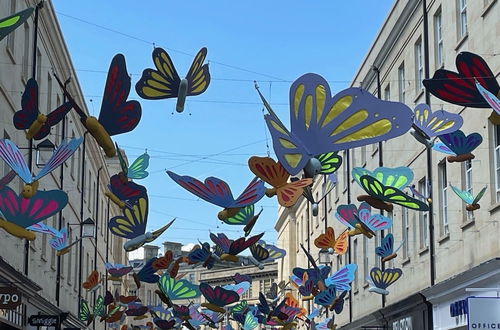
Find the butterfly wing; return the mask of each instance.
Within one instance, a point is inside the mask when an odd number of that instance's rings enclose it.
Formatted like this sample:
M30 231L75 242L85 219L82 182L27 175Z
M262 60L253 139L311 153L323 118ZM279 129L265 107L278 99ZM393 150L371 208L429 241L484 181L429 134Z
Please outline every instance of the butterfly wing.
M451 150L447 145L442 142L437 142L436 140L431 148L439 152L447 154L456 156L456 153Z
M459 155L469 153L471 152L482 143L482 136L478 133L473 133L467 136L460 130L448 134L440 135L439 138L444 144L456 154Z
M99 295L94 306L93 311L94 316L103 316L105 313L104 298L100 295Z
M100 281L99 272L95 270L91 272L87 279L81 286L87 290L91 290L97 286L97 285Z
M123 212L123 216L116 216L110 219L109 224L109 230L115 235L128 239L132 239L140 235L145 233L147 223L148 211L148 201L147 197L141 197L131 207L126 206Z
M216 245L218 247L225 253L229 253L232 242L226 235L222 233L218 233L217 235L210 233L210 235L209 235L211 239Z
M428 104L418 104L414 110L414 124L429 137L433 137L444 134L450 133L460 129L463 123L463 118L459 114L455 114L442 110L434 111L433 113Z
M235 216L222 220L225 223L231 225L246 225L254 215L254 204L252 204L245 207L241 208L237 214Z
M347 205L339 205L337 208L336 214L335 214L337 219L343 224L349 228L353 229L359 222L358 218L357 217L358 211L357 207L353 204L349 204Z
M251 312L247 312L246 314L244 323L242 328L244 329L242 330L252 330L258 327L259 324L257 319Z
M333 247L335 244L335 235L334 230L332 227L328 227L325 233L320 235L315 239L314 244L317 247L321 249L327 249Z
M269 157L262 157L252 156L248 161L248 165L250 169L256 176L272 186L273 188L277 188L282 186L286 184L288 179L290 175L280 163L275 161Z
M227 290L219 286L213 288L206 283L200 283L199 289L208 302L217 306L222 307L238 301L240 300L240 297L235 291Z
M135 160L128 169L128 173L127 174L128 178L133 179L143 179L145 178L150 174L146 171L147 167L148 169L150 156L146 153L144 153Z
M361 222L372 231L378 231L387 229L391 228L393 223L392 219L384 216L380 214L372 214L369 209L361 209L358 213L358 217Z
M263 181L259 180L258 178L254 178L244 190L238 197L229 207L234 208L239 208L247 206L251 204L254 204L260 200L264 196L266 189Z
M136 275L138 280L141 282L150 283L156 283L159 281L160 277L156 274L156 270L153 266L153 264L157 259L158 258L154 257L150 259L146 262L146 263Z
M253 244L255 245L250 246L250 250L252 255L257 261L261 262L267 260L269 257L269 251L264 247L258 244Z
M64 140L60 145L55 151L42 169L33 179L38 180L44 176L48 174L57 168L62 164L69 158L71 157L83 141L83 138L76 138L78 139Z
M303 193L305 187L312 185L313 179L312 178L300 179L302 180L293 181L277 189L276 192L278 199L279 205L286 207L290 207L294 205Z
M472 204L474 198L471 193L467 191L463 191L454 186L450 184L450 186L457 196L461 198L464 202L468 204Z
M128 175L128 166L126 161L117 143L115 143L117 152L117 156L119 160L120 167L123 174L124 175Z
M117 198L123 201L128 201L131 203L133 203L143 196L144 198L147 194L146 188L143 186L130 181L125 183L124 183L120 177L120 175L116 174L111 177L110 180L109 188L113 194L117 196Z
M128 74L124 57L122 54L118 54L113 57L108 73L99 118L98 120L105 129L107 133L111 136L132 131L136 127L140 120L142 111L140 103L136 101L127 101L130 91L131 83L131 79Z
M394 251L394 237L392 233L390 233L382 239L381 245L380 247L376 247L375 252L377 255L383 258L388 256L392 254Z
M34 10L34 8L28 8L24 10L16 13L10 16L0 19L0 41L13 31L20 26L30 17Z
M342 163L342 157L336 152L329 152L318 155L314 157L319 160L321 164L321 167L320 174L331 174L337 171L340 167Z
M351 289L350 284L355 278L355 273L357 269L357 264L348 264L342 268L329 277L325 279L325 285L329 287L334 286L337 290L342 291L347 291Z
M347 252L348 244L348 237L349 239L348 231L344 231L344 232L340 234L338 238L336 239L334 244L333 247L334 250L337 255L343 255Z
M316 295L314 299L314 303L323 306L330 306L333 302L336 297L336 288L333 284L326 289L326 290L322 291Z
M65 207L68 202L68 195L63 191L58 190L44 191L39 191L32 197L28 199L17 195L11 188L7 187L0 191L0 212L2 212L7 220L25 228L42 221L56 214Z
M60 233L62 235L59 237L55 237L49 240L49 245L57 251L59 251L67 247L68 247L68 233L67 228L63 228Z
M475 83L476 79L485 89L498 96L500 87L487 63L478 55L468 52L462 52L457 55L456 62L458 73L442 69L437 70L431 79L426 79L422 82L428 90L435 96L447 102L468 107L483 108L489 108L488 104L477 90Z
M486 192L487 186L485 186L478 194L474 199L471 204L477 204L482 197L483 197L485 192Z
M244 293L248 291L251 285L250 282L243 282L236 284L232 284L224 285L223 288L227 290L230 290L235 292L241 297Z
M497 114L500 114L500 102L499 98L492 93L485 89L480 83L476 81L476 87L478 91L479 91L483 98Z
M82 321L87 321L87 322L93 318L92 313L91 315L90 309L88 303L85 299L81 299L80 305L79 318Z
M379 167L373 171L370 175L376 179L385 186L392 187L396 188L401 190L405 188L413 181L414 175L412 170L407 167L402 166L397 168Z
M184 279L178 280L171 278L168 274L164 273L159 279L158 286L162 292L172 300L187 299L193 299L199 297L201 294L197 286Z
M21 130L29 128L37 118L39 111L38 104L39 100L38 89L38 85L35 79L31 78L27 81L25 89L22 95L21 104L22 109L18 111L14 114L13 121L15 128Z
M370 276L373 282L376 287L385 290L389 286L398 280L402 275L402 270L397 268L389 268L383 271L381 271L379 267L374 267L370 272Z
M28 167L21 152L13 142L7 139L0 139L0 156L11 169L16 172L19 177L26 183L31 183L33 180L31 172Z
M16 172L13 170L11 170L0 179L0 190L1 190L11 182L16 176Z
M51 235L55 237L62 237L63 235L64 227L60 232L56 229L43 223L44 222L39 222L28 227L25 229L29 230L42 233Z
M186 77L188 84L188 90L187 95L190 96L198 95L204 92L209 87L211 77L209 71L208 64L203 64L205 60L207 54L207 50L204 46L196 55L194 60L190 68Z
M283 258L286 254L286 250L282 249L270 244L266 244L266 249L267 249L269 253L269 257L268 260L275 260L281 258Z
M38 132L33 136L34 140L39 140L43 139L50 134L51 127L56 125L64 119L67 114L72 108L73 106L71 102L66 102L48 114L47 115L47 119Z
M176 219L175 218L162 227L154 231L151 231L151 236L150 238L146 238L145 242L148 243L150 243L157 239L160 235L161 235L173 224Z
M244 237L242 237L232 242L231 242L230 246L229 251L228 253L232 255L236 255L244 251L244 250L258 242L264 234L265 233L260 233L262 234L255 235L247 239Z

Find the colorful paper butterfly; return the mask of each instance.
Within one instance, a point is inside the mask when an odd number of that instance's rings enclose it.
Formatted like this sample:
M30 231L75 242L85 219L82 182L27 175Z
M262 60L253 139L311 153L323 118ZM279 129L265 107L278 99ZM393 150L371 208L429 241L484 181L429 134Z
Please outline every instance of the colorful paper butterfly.
M483 87L480 83L476 81L475 83L478 90L484 99L490 106L495 112L498 115L500 115L500 102L499 98L500 96L496 96L492 93ZM493 123L496 124L498 123Z
M386 217L380 214L372 214L370 205L364 201L358 208L353 204L345 205L339 205L337 208L336 217L340 222L350 228L349 235L353 236L355 235L362 234L369 238L375 237L375 232L378 231L387 229L391 227L393 222L391 218Z
M248 282L252 283L252 277L249 275L245 274L241 274L237 272L234 276L232 276L233 279L236 284L239 283L247 281Z
M206 242L201 244L201 248L200 246L193 248L193 249L188 255L188 259L192 262L196 263L203 262L203 266L210 270L214 266L216 259L214 258L210 248L210 244Z
M236 314L236 313L240 314L245 313L248 309L248 302L245 300L239 302L230 308L231 315L232 314Z
M85 299L81 299L79 315L79 319L82 321L86 322L87 326L89 326L97 316L103 316L105 313L104 299L100 294L97 299L93 309L93 313L90 312L90 309L88 303Z
M28 130L25 137L29 140L33 139L38 140L45 138L50 132L51 127L54 126L64 119L66 115L72 108L71 102L66 102L46 115L40 112L39 107L39 100L38 85L35 79L31 78L26 83L25 91L22 96L21 103L22 109L18 111L14 114L13 121L15 128L21 130Z
M127 205L130 206L135 203L138 199L142 197L146 197L147 191L145 187L130 181L123 181L121 175L117 174L110 177L110 183L108 186L109 190L104 194L112 201L121 208L123 208Z
M466 210L468 211L472 211L476 210L480 208L480 205L478 204L479 200L483 197L485 192L487 188L487 186L486 186L474 197L471 192L465 191L463 191L454 186L450 184L450 186L452 189L456 194L458 196L467 204L466 206Z
M387 287L394 283L401 277L403 273L401 269L397 268L388 268L383 271L377 267L373 267L370 272L370 276L371 280L367 279L371 286L368 291L385 295L389 294Z
M311 208L313 216L317 216L319 212L319 205L324 198L331 192L337 183L337 179L335 174L331 174L327 177L326 177L322 187L322 193L321 197L317 201L313 195L312 187L308 186L304 188L303 195L310 204L311 202Z
M248 161L249 168L256 176L272 186L272 188L266 190L266 194L269 198L277 194L278 201L281 206L290 207L294 205L302 194L304 190L304 188L312 184L313 180L310 178L288 182L290 175L280 163L275 161L269 157L261 157L253 156Z
M314 157L320 162L321 166L319 174L330 175L334 173L339 169L342 164L342 157L336 152L329 152L318 155Z
M445 147L439 144L433 148L437 150L451 155L447 157L447 161L451 163L454 162L462 162L468 160L474 159L476 157L471 152L478 147L482 142L482 136L478 133L472 133L466 136L460 129L455 132L439 136L439 138Z
M382 258L382 262L385 262L391 260L396 257L397 257L397 251L401 248L404 243L404 240L402 240L399 246L395 249L394 246L394 237L392 233L388 233L382 240L381 244L382 245L375 248L375 253Z
M73 107L78 113L83 124L92 135L96 141L108 157L114 157L116 154L116 149L111 139L111 136L126 133L131 131L136 127L140 120L142 111L140 103L136 101L127 101L130 91L131 83L131 79L127 71L125 60L123 54L118 54L113 57L108 73L99 118L88 116L76 102L66 89L66 88L56 75L56 78L61 88Z
M32 231L52 235L50 236L61 237L63 236L62 229L60 232L56 229L41 222L39 222L28 227L25 229Z
M188 281L183 279L177 280L169 276L169 274L164 274L159 278L158 286L162 293L166 295L170 300L191 299L198 297L202 294L201 293L197 286Z
M126 177L133 180L146 178L150 174L146 171L147 167L148 169L150 156L146 152L138 157L129 167L121 152L121 151L117 144L116 147L117 153L122 171L121 173Z
M249 290L251 285L250 282L240 282L242 283L234 284L230 284L222 286L224 289L234 291L240 295L240 297L246 292Z
M357 268L357 264L347 264L336 272L330 276L326 278L324 282L327 287L331 286L335 286L336 289L340 291L348 291L351 289L350 284L354 279Z
M145 314L149 311L148 307L136 302L134 302L127 305L127 309L125 310L125 314L128 316L134 316L134 320L138 320L146 318Z
M27 8L10 16L0 19L0 41L2 40L9 34L24 23L30 17L34 10L34 8Z
M225 223L231 225L244 225L243 230L245 234L245 237L249 235L259 217L263 210L262 207L259 213L255 214L255 208L253 204L245 207L241 208L237 214L231 217L221 220Z
M98 271L95 270L91 272L87 279L82 285L82 287L86 289L88 291L92 292L96 290L100 287L100 284L101 280L100 275Z
M325 234L321 234L315 239L314 244L317 247L321 249L328 249L331 253L335 252L338 255L342 255L347 252L348 244L348 235L349 237L347 230L341 233L338 238L335 237L335 233L333 227L328 227Z
M247 239L244 237L239 238L236 240L232 240L227 237L224 233L219 233L216 235L210 232L210 237L212 241L216 244L216 248L218 248L221 252L219 255L222 260L238 262L238 258L237 255L245 250L257 242L265 233L258 234Z
M413 134L416 139L426 145L430 145L432 143L428 139L444 134L451 133L461 128L464 119L458 114L454 114L443 110L432 111L429 105L425 104L418 104L414 110L414 117L413 126L417 135Z
M199 289L205 298L209 303L203 303L202 306L216 312L225 313L224 306L240 301L240 296L234 291L225 289L220 286L212 287L206 283L200 283Z
M107 272L112 276L108 276L108 280L116 281L120 281L121 277L125 276L133 270L133 266L127 266L120 264L105 263L105 268L106 266Z
M327 307L330 307L333 303L334 301L337 297L337 292L336 288L333 284L332 286L328 286L326 290L322 291L315 296L314 301L315 304ZM348 291L343 291L346 292Z
M26 198L30 198L37 192L38 186L38 180L50 173L66 161L70 157L71 157L83 140L81 137L77 139L65 140L61 142L60 146L56 149L46 164L37 175L33 175L25 161L23 155L15 144L11 141L7 139L0 139L0 158L2 158L12 170L14 170L17 174L26 184L23 190L23 196Z
M177 321L178 320L174 318L170 312L165 313L151 312L153 319L154 324L160 329L163 330L167 330L175 328Z
M478 55L468 52L460 52L456 58L456 65L458 73L442 69L437 70L431 79L425 79L423 82L424 86L435 96L447 102L468 107L483 108L489 108L489 105L480 94L475 85L476 80L487 90L495 95L499 95L500 87L487 63Z
M207 49L203 48L198 52L185 78L181 80L168 53L163 48L154 48L152 56L156 69L144 69L142 76L135 86L137 94L142 98L154 100L172 98L177 98L176 111L183 112L186 97L198 95L206 91L210 83L210 76L208 64L203 64L207 54Z
M141 287L141 282L150 283L156 283L158 282L160 278L156 273L156 269L152 266L155 261L156 261L157 257L152 257L154 258L149 259L141 269L139 272L133 274L133 278L136 285L138 289Z
M252 330L258 327L259 324L257 319L251 312L247 312L246 314L242 328L244 330Z
M69 244L69 239L68 232L67 228L63 228L60 232L60 237L55 237L49 240L49 245L54 249L57 251L56 255L59 256L63 255L69 252L70 248L78 242L81 238L72 242L73 243Z
M169 177L182 187L198 197L203 199L208 202L224 208L224 210L218 213L218 217L221 221L237 214L241 208L255 203L261 199L264 195L266 190L263 181L254 178L237 199L235 200L227 183L220 179L213 177L206 178L204 183L190 176L181 176L167 170Z
M370 195L358 196L358 201L366 201L372 206L379 209L383 209L388 212L392 212L393 207L392 203L420 211L426 211L429 209L428 205L405 194L402 190L410 184L413 179L413 171L407 167L390 168L384 167L380 167L371 172L363 168L356 167L352 169L352 175L356 182Z
M265 119L272 136L274 150L280 162L291 175L296 175L301 170L306 168L306 176L310 178L321 171L321 163L315 156L323 154L353 148L386 140L402 135L409 130L412 124L412 110L402 103L382 101L375 97L370 93L359 88L349 88L337 94L332 98L330 88L326 80L317 74L309 73L298 78L292 85L289 92L291 131L286 128L259 91L260 96L268 112Z

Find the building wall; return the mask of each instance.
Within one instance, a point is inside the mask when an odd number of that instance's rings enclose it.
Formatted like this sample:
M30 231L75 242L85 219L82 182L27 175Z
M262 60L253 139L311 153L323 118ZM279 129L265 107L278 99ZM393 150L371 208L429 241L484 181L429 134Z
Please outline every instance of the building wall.
M495 149L500 141L494 137L497 129L487 120L492 110L459 107L449 104L431 96L431 109L436 110L442 109L460 114L464 119L462 130L466 133L479 132L483 137L483 142L474 152L476 157L472 162L472 189L477 194L486 184L489 188L480 203L482 207L472 215L465 210L465 205L453 192L451 188L443 189L443 183L450 183L462 189L466 186L465 164L445 163L445 155L432 151L432 182L435 247L436 284L477 265L500 255L498 213L500 198L496 191L500 181L495 172L500 160L495 155ZM362 87L377 95L377 83L372 64L380 70L382 97L392 101L401 101L403 96L400 87L404 87L404 103L413 109L416 105L425 101L424 92L419 82L416 45L421 43L423 52L423 29L422 2L417 0L403 1L397 0L394 4L376 39L365 57L353 79L352 85ZM461 51L470 51L481 55L497 76L500 70L500 58L497 47L500 30L500 13L498 1L467 1L467 32L463 37L460 33L459 1L428 0L427 4L429 24L429 57L430 77L440 66L455 72L455 57ZM430 286L430 257L428 239L428 212L403 211L402 207L395 206L392 216L394 223L392 230L397 245L404 237L407 241L394 261L387 263L385 267L398 267L403 270L404 276L388 289L392 292L386 297L385 305L389 306ZM381 295L369 293L366 278L371 267L381 264L373 251L380 242L380 236L369 240L361 236L350 238L350 256L331 258L334 270L350 261L358 265L357 277L353 284L352 307L353 320L359 319L383 307ZM312 242L325 227L320 216L318 226L307 210L306 201L290 210L280 210L280 217L276 225L280 246L289 248L278 277L287 278L294 266L307 267L307 260L297 247L301 241L306 246L309 238ZM379 166L379 145L370 145L350 151L350 169L346 165L346 151L339 152L344 158L344 163L338 172L338 185L326 199L328 213L326 225L335 227L337 236L344 229L334 216L336 207L349 201L359 204L355 198L363 192L352 179L349 171L356 166L372 170ZM427 161L425 148L408 133L401 137L383 143L383 165L388 167L409 166L415 172L414 183L419 187L419 182L427 176ZM442 22L442 63L438 63L437 27L439 14ZM343 313L336 317L339 325L349 323L349 300ZM400 81L398 69L404 67L405 75L404 81ZM444 193L447 199L447 218L444 214ZM317 252L311 242L311 253L317 258ZM446 166L447 178L443 180L443 166ZM405 216L408 220L408 226L403 226ZM316 183L315 187L319 192L320 184Z
M82 281L86 280L87 275L95 268L95 262L100 273L105 274L106 246L109 246L109 262L126 263L126 256L122 248L123 240L111 236L108 242L106 222L109 217L119 214L119 209L107 201L104 195L109 176L117 171L116 162L106 163L103 153L91 137L87 135L86 144L86 154L84 159L82 145L78 150L62 167L64 174L64 185L62 189L68 193L69 203L62 213L62 227L69 225L71 240L76 240L80 235L79 222L90 216L97 224L97 240L87 239L83 240L82 259ZM51 72L56 72L63 81L71 77L68 89L83 109L88 112L75 70L58 24L51 1L45 1L44 8L40 10L39 19L36 77L39 85L39 108L42 113L48 113L63 102L63 94ZM13 140L19 147L27 147L28 143L23 132L16 130L12 123L13 113L21 108L21 98L26 82L32 75L34 13L26 23L0 42L0 133L3 137ZM37 239L30 245L28 275L42 289L37 293L55 306L56 276L58 265L55 253L48 243L49 237L43 234L37 234ZM59 310L71 312L74 319L77 314L79 281L79 244L76 244L69 253L59 258L61 274ZM0 229L0 256L18 272L23 273L24 259L24 240L13 237ZM38 1L30 0L6 0L0 2L0 17L5 17L28 7L34 7ZM66 138L84 136L85 130L75 112L71 111L66 117ZM60 169L41 179L40 189L60 189ZM48 138L56 145L61 144L62 124L53 127ZM44 222L49 225L58 228L59 219L57 215ZM23 186L17 177L9 186L18 190ZM45 312L43 303L36 308L28 309L28 313ZM0 176L6 174L9 169L3 162L0 166ZM82 290L82 296L90 301L92 306L93 296ZM80 216L81 206L80 198L83 194L83 217ZM37 171L35 164L36 158L33 151L33 170ZM84 180L82 183L82 163L85 169ZM103 323L98 323L97 328L103 327ZM101 287L97 294L105 292ZM97 248L97 262L94 255ZM28 150L23 150L27 158Z

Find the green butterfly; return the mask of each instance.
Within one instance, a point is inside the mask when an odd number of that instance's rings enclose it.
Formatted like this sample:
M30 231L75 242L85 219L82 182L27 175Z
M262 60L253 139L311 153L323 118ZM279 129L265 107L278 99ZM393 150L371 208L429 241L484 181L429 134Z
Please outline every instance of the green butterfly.
M90 312L90 309L87 301L84 299L81 300L79 315L79 319L82 321L86 321L87 322L87 326L91 324L96 316L103 316L105 313L104 298L100 295L97 299L93 309L93 313Z
M148 168L150 156L146 152L140 156L129 166L127 164L120 149L116 143L116 149L123 175L129 179L136 179L138 180L146 178L149 174L146 170Z
M342 163L342 157L336 152L330 152L322 154L315 156L315 157L321 163L320 174L331 174L337 171L340 167Z
M24 10L7 17L0 20L0 41L22 24L30 17L34 10L34 8L28 8Z
M243 314L248 308L248 303L246 300L242 300L244 301L241 301L232 307L231 308L230 310L231 314Z
M420 211L427 211L430 207L421 201L405 194L402 190L410 184L413 179L413 172L407 167L390 168L380 167L371 172L363 168L355 167L352 171L352 176L361 187L372 197L367 199L365 196L358 196L358 201L366 201L376 208L383 209L391 213L393 208L392 203L397 204L402 206Z
M259 213L255 214L255 208L253 204L240 209L238 213L232 217L222 220L225 223L229 225L244 225L245 236L249 235L259 217L263 209L260 210Z
M475 198L471 193L467 191L463 191L457 188L450 184L450 186L455 193L467 204L465 208L469 211L473 211L476 210L480 208L480 206L478 203L479 201L483 196L486 191L487 187L486 185L478 194Z
M179 280L170 277L169 274L166 273L161 276L159 281L158 286L162 293L166 296L171 300L188 299L199 297L201 293L198 288L198 286L193 284L188 281L183 279Z

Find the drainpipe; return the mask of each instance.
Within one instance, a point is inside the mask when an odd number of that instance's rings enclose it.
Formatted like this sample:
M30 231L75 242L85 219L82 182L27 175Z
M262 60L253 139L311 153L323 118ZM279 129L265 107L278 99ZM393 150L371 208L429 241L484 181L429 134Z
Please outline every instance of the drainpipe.
M94 236L95 241L94 262L94 270L97 271L97 266L98 246L98 242L97 238L99 219L99 202L100 180L100 173L103 168L102 166L98 169L97 174L96 194L95 213L94 217L95 225L95 238ZM93 298L93 302L94 306L96 303L97 293L98 292L94 291ZM93 322L93 329L95 330L95 322ZM90 186L89 189L91 188Z
M81 172L81 188L80 205L81 203L80 212L80 222L83 223L84 209L84 205L85 183L85 169L86 147L86 137L89 131L86 131L83 136L83 140L81 166L82 167ZM80 225L79 256L79 270L78 279L79 277L78 284L78 312L80 311L82 295L81 293L82 289L81 282L82 284L82 269L83 247L82 240L83 232L83 227L84 226Z
M345 164L348 175L347 176L347 204L351 204L351 196L350 175L350 151L346 150ZM353 319L353 297L352 290L349 290L349 322L352 323ZM351 250L349 247L348 252L348 263L352 263L352 255ZM352 246L351 237L352 236L348 235L348 246L351 247Z

